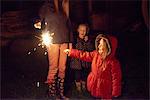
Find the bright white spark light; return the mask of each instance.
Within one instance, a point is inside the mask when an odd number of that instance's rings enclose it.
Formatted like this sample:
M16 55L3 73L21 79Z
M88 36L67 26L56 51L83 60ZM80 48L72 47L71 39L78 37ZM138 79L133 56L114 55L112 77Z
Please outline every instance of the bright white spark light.
M33 51L36 51L37 48L34 48Z
M44 55L47 55L47 52L45 52Z
M43 32L41 36L42 37L34 36L40 40L40 44L39 42L38 47L41 47L42 49L46 46L48 47L53 44L52 43L53 37L51 37L55 34L53 33L50 34L48 30L47 32ZM36 46L34 49L33 47L33 50L28 52L28 56L29 55L33 52L36 52L37 50ZM45 52L44 55L47 55L47 52Z
M37 82L36 86L37 85L38 88L40 86L40 82Z
M53 39L51 35L50 36L49 32L44 32L46 33L43 33L41 37L42 37L42 44L46 45L47 46L51 45L52 43L52 39Z

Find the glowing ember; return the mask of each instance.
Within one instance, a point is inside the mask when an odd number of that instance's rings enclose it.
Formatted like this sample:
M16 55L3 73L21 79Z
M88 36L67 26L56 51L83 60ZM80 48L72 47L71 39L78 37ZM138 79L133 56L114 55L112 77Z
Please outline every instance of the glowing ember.
M45 52L44 55L47 55L47 52Z
M39 46L41 46L40 42L38 45Z
M37 82L36 86L37 84L37 87L40 87L40 82Z
M36 51L36 48L34 48L33 51Z
M32 53L29 51L28 54L29 55Z

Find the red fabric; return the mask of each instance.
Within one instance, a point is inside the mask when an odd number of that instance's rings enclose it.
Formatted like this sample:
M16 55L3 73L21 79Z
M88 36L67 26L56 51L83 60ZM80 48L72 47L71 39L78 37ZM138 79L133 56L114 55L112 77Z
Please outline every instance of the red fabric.
M88 74L87 85L88 90L91 94L92 95L96 97L99 97L103 99L110 99L115 96L119 96L121 93L121 76L122 78L121 71L119 61L114 57L117 46L117 42L116 38L112 37L109 37L109 39L111 43L112 51L110 55L108 56L107 57L104 62L105 62L105 67L99 67L102 63L101 57L99 53L97 51L89 52L85 52L73 49L71 50L70 55L72 57L80 58L80 59L85 61L92 62L91 69L91 71L89 75Z

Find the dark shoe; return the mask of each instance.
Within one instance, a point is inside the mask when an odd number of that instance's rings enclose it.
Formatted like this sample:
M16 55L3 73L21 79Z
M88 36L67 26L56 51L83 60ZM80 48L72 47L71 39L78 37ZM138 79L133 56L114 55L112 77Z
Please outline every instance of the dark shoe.
M81 84L80 80L79 82L75 81L76 90L76 94L77 96L75 97L80 98L84 97L83 96Z
M49 83L48 90L48 97L52 99L55 99L56 97L56 85L55 81L53 82L50 84Z
M84 81L81 82L82 86L82 92L83 96L87 96L88 95L86 86L86 82Z

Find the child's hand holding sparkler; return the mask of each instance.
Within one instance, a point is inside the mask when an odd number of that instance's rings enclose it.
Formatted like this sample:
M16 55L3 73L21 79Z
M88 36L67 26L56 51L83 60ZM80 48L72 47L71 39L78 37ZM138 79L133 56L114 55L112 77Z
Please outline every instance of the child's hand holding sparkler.
M64 52L65 53L69 55L70 55L70 51L72 50L68 49L65 49Z

